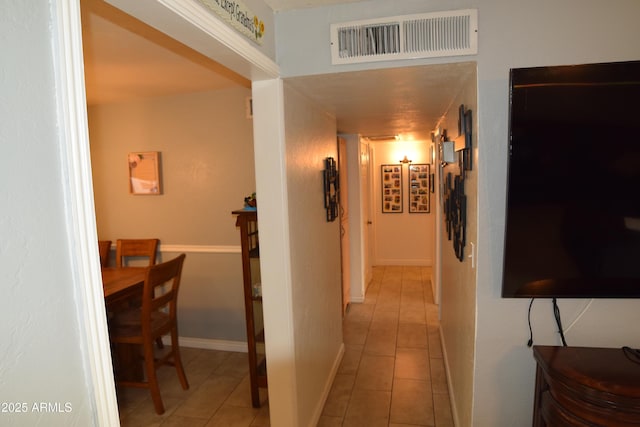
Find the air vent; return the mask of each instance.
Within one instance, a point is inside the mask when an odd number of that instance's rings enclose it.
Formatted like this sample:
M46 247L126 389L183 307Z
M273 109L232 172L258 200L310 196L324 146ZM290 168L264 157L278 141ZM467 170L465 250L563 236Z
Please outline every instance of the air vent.
M331 25L331 44L332 64L346 64L366 62L465 55L473 55L477 53L477 9L399 16L370 20L348 22Z

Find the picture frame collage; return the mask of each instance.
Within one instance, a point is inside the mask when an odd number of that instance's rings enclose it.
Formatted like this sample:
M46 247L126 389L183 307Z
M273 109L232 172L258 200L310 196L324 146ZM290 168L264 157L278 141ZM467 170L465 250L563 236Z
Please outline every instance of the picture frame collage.
M408 213L430 213L430 208L431 194L434 190L430 164L408 164ZM385 164L381 165L381 187L382 213L403 213L404 209L404 190L403 163L397 164Z
M430 213L430 197L431 183L430 164L411 164L409 167L409 213Z
M403 213L403 188L402 181L403 169L402 164L383 164L381 167L381 180L382 202L382 213Z

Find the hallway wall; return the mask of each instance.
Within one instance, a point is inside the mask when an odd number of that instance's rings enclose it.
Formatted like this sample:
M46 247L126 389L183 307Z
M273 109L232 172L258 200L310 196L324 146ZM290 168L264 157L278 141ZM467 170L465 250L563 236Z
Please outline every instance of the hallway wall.
M339 221L327 222L322 181L325 157L337 158L336 127L335 118L325 113L320 107L285 84L284 91L288 207L290 234L291 266L291 301L294 329L293 334L295 374L297 425L302 426L312 425L319 418L324 398L328 392L339 360L342 354L342 294L341 287ZM268 342L270 333L279 332L266 330Z
M400 265L433 266L434 254L435 193L430 193L431 200L429 213L409 213L409 164L402 164L402 213L382 213L381 164L398 164L405 155L416 164L430 163L429 150L430 142L424 141L393 141L373 143L374 157L372 164L373 170L373 195L372 202L374 235L373 248L374 257L373 265Z

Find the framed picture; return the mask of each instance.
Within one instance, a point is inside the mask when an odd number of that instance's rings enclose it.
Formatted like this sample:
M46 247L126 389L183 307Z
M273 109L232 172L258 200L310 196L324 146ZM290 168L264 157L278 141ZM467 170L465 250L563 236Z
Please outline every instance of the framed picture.
M132 152L128 154L129 186L130 194L141 195L157 195L161 194L160 168L160 152Z
M430 168L430 164L411 164L409 167L409 213L430 213L430 208L431 177Z
M385 164L381 166L381 183L382 213L403 213L403 184L402 173L403 171L402 164Z

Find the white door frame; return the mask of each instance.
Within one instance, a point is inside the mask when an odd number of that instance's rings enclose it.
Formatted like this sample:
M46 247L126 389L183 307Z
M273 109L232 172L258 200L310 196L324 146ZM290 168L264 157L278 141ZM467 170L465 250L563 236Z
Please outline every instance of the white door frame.
M55 3L54 41L56 53L55 69L57 88L58 108L61 123L60 138L63 165L68 171L67 197L69 202L69 217L67 221L70 231L71 260L74 266L76 290L79 297L78 316L83 332L82 350L87 356L88 380L93 391L94 412L97 425L104 426L119 425L119 417L111 361L98 253L89 143L79 0L60 0ZM107 0L112 4L127 13L150 24L171 36L193 47L200 46L200 51L252 81L265 81L279 78L279 68L272 60L250 45L248 41L210 14L204 12L191 0ZM277 275L286 269L286 260L271 269ZM276 206L272 215L283 218L279 210L287 207ZM281 188L274 188L274 192L287 193ZM278 134L276 144L283 144ZM282 414L284 420L292 414Z

